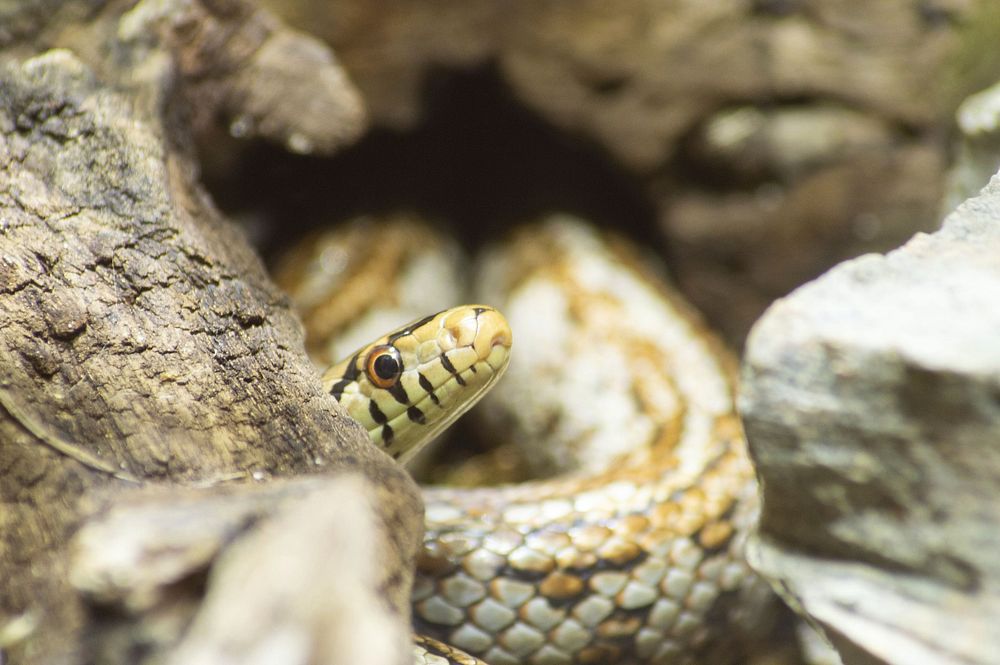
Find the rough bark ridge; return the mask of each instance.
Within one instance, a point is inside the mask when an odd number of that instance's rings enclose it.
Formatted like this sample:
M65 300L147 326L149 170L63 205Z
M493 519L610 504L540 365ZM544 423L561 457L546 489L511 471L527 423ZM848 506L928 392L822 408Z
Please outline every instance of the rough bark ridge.
M177 45L155 30L135 32L140 11L159 7L161 22L172 3L143 3L122 17L107 9L87 30L125 38L105 44L107 58L90 67L68 51L53 51L22 62L7 61L0 72L0 362L5 369L0 382L0 577L4 582L0 603L8 654L17 662L73 662L81 658L80 629L95 616L68 582L68 540L87 515L113 510L116 501L137 502L149 481L205 484L351 469L361 472L376 517L373 558L381 562L410 562L422 527L419 495L408 475L369 445L357 426L339 414L302 350L300 327L241 235L217 214L199 186L179 98L191 92ZM408 574L377 580L391 614L408 622ZM238 534L255 521L247 517L230 531ZM249 57L244 63L250 70L260 62Z

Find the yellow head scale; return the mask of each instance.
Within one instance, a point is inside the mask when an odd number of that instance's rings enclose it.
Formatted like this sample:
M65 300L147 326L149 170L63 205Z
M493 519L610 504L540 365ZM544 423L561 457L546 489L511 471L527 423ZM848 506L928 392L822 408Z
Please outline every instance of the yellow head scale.
M323 376L324 386L352 416L367 429L372 440L401 462L407 462L426 443L471 407L503 373L508 364L512 335L506 319L494 308L482 305L464 305L417 320L384 336L331 367Z

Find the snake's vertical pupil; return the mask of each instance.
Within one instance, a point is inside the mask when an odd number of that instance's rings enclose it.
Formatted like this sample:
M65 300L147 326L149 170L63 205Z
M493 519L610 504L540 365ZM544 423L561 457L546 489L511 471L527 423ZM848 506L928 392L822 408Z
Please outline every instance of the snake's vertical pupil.
M392 387L398 379L402 371L402 363L398 350L392 345L383 345L372 350L366 362L366 368L369 379L375 386L385 389Z

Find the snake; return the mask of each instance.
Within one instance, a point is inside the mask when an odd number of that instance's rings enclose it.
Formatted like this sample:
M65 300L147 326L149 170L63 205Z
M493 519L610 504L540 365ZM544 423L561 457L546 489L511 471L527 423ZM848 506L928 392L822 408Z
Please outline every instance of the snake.
M513 336L506 320L495 308L482 305L465 305L423 317L383 336L328 369L323 376L324 387L350 415L367 430L372 442L401 463L406 463L429 441L474 405L506 370Z
M756 482L735 406L735 360L663 276L647 265L636 246L568 216L558 215L514 233L508 242L483 254L478 278L474 280L485 304L450 306L374 338L324 372L323 386L368 432L372 443L404 464L486 393L478 427L502 436L501 455L519 455L538 477L489 487L424 487L425 536L412 595L414 626L420 635L417 662L558 665L577 663L741 663L738 636L751 633L765 622L773 596L744 560L745 542L758 511ZM330 318L313 279L307 289L301 286L311 264L330 264L330 244L321 250L299 252L279 279L303 308L307 331ZM401 270L416 243L410 241L386 254L374 253L380 269ZM371 223L362 225L371 238L412 232L412 223ZM368 267L362 283L385 299L391 288ZM333 279L329 292L358 291Z

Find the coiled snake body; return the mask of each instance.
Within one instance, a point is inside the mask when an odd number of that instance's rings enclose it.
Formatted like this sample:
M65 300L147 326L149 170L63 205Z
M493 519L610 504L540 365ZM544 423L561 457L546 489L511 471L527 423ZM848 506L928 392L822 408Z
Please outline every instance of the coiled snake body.
M413 595L416 629L495 665L515 664L727 662L727 638L760 618L767 594L743 561L744 539L756 512L756 487L733 402L733 362L682 301L637 262L632 251L574 221L559 219L521 231L503 252L486 255L479 280L482 298L507 312L517 343L507 375L486 400L488 425L517 444L527 464L555 477L496 487L425 489L426 535ZM327 371L324 385L368 429L374 442L399 458L411 457L416 443L453 420L446 400L463 398L456 411L464 411L505 369L512 336L502 316L488 306L465 306L420 320L368 345ZM431 652L448 648L425 640Z

